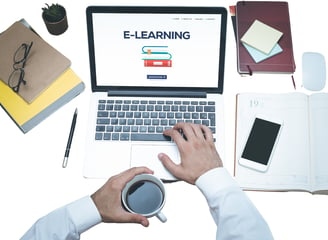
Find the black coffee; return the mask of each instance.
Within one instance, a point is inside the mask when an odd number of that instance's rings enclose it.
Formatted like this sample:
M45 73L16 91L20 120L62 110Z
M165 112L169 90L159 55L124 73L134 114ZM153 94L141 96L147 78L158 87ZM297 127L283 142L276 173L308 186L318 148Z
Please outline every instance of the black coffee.
M129 207L133 212L141 214L148 214L153 212L158 209L161 205L163 201L163 195L161 190L159 186L156 184L152 182L143 180L135 183L130 187L127 193L126 200L126 202Z

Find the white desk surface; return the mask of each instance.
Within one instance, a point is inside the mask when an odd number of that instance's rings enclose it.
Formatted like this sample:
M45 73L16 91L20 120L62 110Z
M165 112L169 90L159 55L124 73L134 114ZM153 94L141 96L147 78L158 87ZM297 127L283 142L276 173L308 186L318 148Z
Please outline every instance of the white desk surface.
M63 0L58 3L65 5L68 14L69 30L61 36L51 36L47 31L41 17L41 9L44 5L45 0L26 1L18 0L16 1L2 1L0 5L1 12L0 31L4 30L17 20L24 17L45 40L71 59L73 69L87 85L85 91L71 102L61 108L31 131L24 135L15 125L3 110L0 110L0 188L1 194L0 214L1 235L6 239L17 239L40 217L54 209L97 190L106 180L83 179L82 172L86 124L90 92L90 84L85 10L89 4L106 5L117 4L117 1L110 0L104 1L73 1ZM181 182L167 186L168 198L164 211L168 218L168 222L164 224L153 217L148 228L132 224L100 224L82 235L82 239L113 239L118 237L122 239L209 239L215 239L216 227L211 217L205 200L197 188ZM268 222L276 239L327 239L326 232L328 209L328 196L321 196L298 192L279 193L257 192L246 192ZM294 92L291 77L287 75L257 75L250 77L240 77L236 70L236 49L230 15L228 13L226 60L224 91L225 100L226 154L224 164L232 174L233 169L235 94L241 92ZM297 68L294 75L297 91L306 92L301 85L301 56L304 51L318 51L328 56L327 35L322 32L326 25L326 15L325 0L315 0L304 2L296 0L290 0L289 4L295 60ZM160 1L142 0L136 1L120 0L119 5L168 5L223 6L227 8L236 1L187 0L174 0ZM77 106L79 111L76 128L67 169L61 167L73 113Z

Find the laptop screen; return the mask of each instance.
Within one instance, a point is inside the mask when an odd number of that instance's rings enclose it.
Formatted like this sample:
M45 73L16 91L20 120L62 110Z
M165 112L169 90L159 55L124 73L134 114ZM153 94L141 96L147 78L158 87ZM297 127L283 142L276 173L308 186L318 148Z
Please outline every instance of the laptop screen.
M225 45L226 17L225 9L219 8L173 7L89 7L87 11L91 74L93 91L105 90L109 87L120 88L124 87L141 88L147 88L188 89L186 88L211 90L215 92L223 92L223 80Z

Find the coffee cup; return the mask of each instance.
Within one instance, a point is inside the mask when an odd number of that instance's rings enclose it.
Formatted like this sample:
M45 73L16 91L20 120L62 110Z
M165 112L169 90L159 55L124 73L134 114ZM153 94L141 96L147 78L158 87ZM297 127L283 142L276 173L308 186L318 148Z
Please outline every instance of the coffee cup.
M153 175L149 174L141 174L136 176L126 184L127 185L123 188L121 197L122 199L122 203L126 210L132 213L140 214L146 217L151 217L156 216L161 222L166 222L167 218L165 216L161 211L165 204L166 198L165 188L163 182L158 178Z

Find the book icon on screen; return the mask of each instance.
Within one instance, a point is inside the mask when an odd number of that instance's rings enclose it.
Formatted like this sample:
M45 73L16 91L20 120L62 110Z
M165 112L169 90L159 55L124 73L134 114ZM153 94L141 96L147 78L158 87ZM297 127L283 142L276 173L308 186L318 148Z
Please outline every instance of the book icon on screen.
M144 67L172 67L172 56L168 51L168 46L143 46L142 49L142 59L144 62Z

